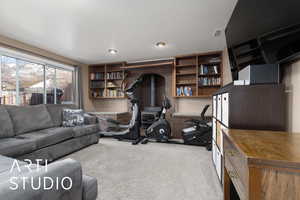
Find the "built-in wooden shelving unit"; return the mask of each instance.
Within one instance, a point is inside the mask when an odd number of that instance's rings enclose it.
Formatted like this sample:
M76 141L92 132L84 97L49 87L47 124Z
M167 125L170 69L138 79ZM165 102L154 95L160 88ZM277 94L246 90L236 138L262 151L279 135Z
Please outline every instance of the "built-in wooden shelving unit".
M208 98L221 87L222 83L222 69L222 54L221 50L216 52L211 52L200 54L196 54L180 56L175 57L174 66L173 71L174 97L183 98Z
M122 83L125 78L125 69L124 71L125 62L119 62L117 63L111 63L91 65L89 67L89 95L91 99L116 99L125 98L125 97L122 91Z

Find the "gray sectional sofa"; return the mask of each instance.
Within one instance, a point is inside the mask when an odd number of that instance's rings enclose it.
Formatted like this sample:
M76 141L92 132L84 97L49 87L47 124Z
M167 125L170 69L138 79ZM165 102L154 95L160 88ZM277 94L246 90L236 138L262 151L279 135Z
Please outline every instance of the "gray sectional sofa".
M85 116L85 125L76 127L62 127L62 113L64 108L75 107L72 105L38 105L36 106L27 106L23 107L13 106L0 106L0 197L6 196L5 200L29 199L50 200L95 200L97 196L97 180L91 177L82 175L80 163L70 159L54 162L48 165L48 171L43 173L31 172L25 172L25 174L30 175L36 178L39 176L62 177L67 175L74 179L72 189L67 191L48 191L42 190L36 191L32 190L18 191L10 191L7 186L8 177L13 175L9 171L13 161L17 159L25 169L26 163L22 160L27 159L35 163L37 159L42 159L42 164L45 164L45 159L49 163L59 158L89 145L97 143L99 139L98 134L98 126L94 117ZM24 174L23 170L19 175Z

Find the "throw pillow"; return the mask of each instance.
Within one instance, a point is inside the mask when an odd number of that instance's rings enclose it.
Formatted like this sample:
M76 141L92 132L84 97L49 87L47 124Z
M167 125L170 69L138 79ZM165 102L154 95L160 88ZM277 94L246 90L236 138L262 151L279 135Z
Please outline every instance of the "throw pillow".
M80 126L84 125L84 114L83 110L79 109L63 109L63 120L62 125L65 127L69 127Z

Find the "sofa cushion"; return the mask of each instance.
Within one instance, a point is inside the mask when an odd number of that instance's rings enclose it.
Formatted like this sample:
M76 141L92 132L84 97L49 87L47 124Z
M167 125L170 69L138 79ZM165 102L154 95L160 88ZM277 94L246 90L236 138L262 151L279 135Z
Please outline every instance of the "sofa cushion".
M53 125L51 117L47 110L46 106L44 105L37 105L35 106L31 106L11 107L7 107L7 110L11 117L14 127L15 134L18 135L28 132L33 131L39 130L47 128L53 127Z
M97 186L98 186L97 180L96 178L84 175L83 175L82 179L83 185L83 200L95 200L97 198L98 194L98 190Z
M72 108L76 108L76 105L70 104L71 105L65 104L47 104L46 106L49 113L51 117L53 122L53 126L62 126L63 110L63 109Z
M54 127L56 128L51 128L38 131L25 134L24 134L20 137L23 137L35 141L36 145L38 149L58 143L66 140L73 137L73 133L72 128Z
M15 133L14 135L13 125L10 117L8 112L7 111L4 106L0 106L0 138L3 138L14 137Z
M93 124L91 125L77 126L73 128L73 133L74 137L79 137L92 134L93 134L100 130L99 129L97 124Z
M4 139L0 139L0 153L3 155L11 157L15 157L29 153L37 149L36 148L35 142L30 139L24 138L2 138Z

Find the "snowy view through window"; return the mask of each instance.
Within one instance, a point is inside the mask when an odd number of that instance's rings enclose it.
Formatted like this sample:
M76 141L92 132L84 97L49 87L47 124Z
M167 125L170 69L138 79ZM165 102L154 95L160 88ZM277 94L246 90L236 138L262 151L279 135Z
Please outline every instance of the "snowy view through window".
M51 104L57 103L58 104L65 103L69 103L73 101L74 84L73 83L73 71L64 70L25 61L5 56L0 56L0 62L1 66L0 71L0 103L8 105L33 105L46 103ZM44 94L46 91L46 95Z

